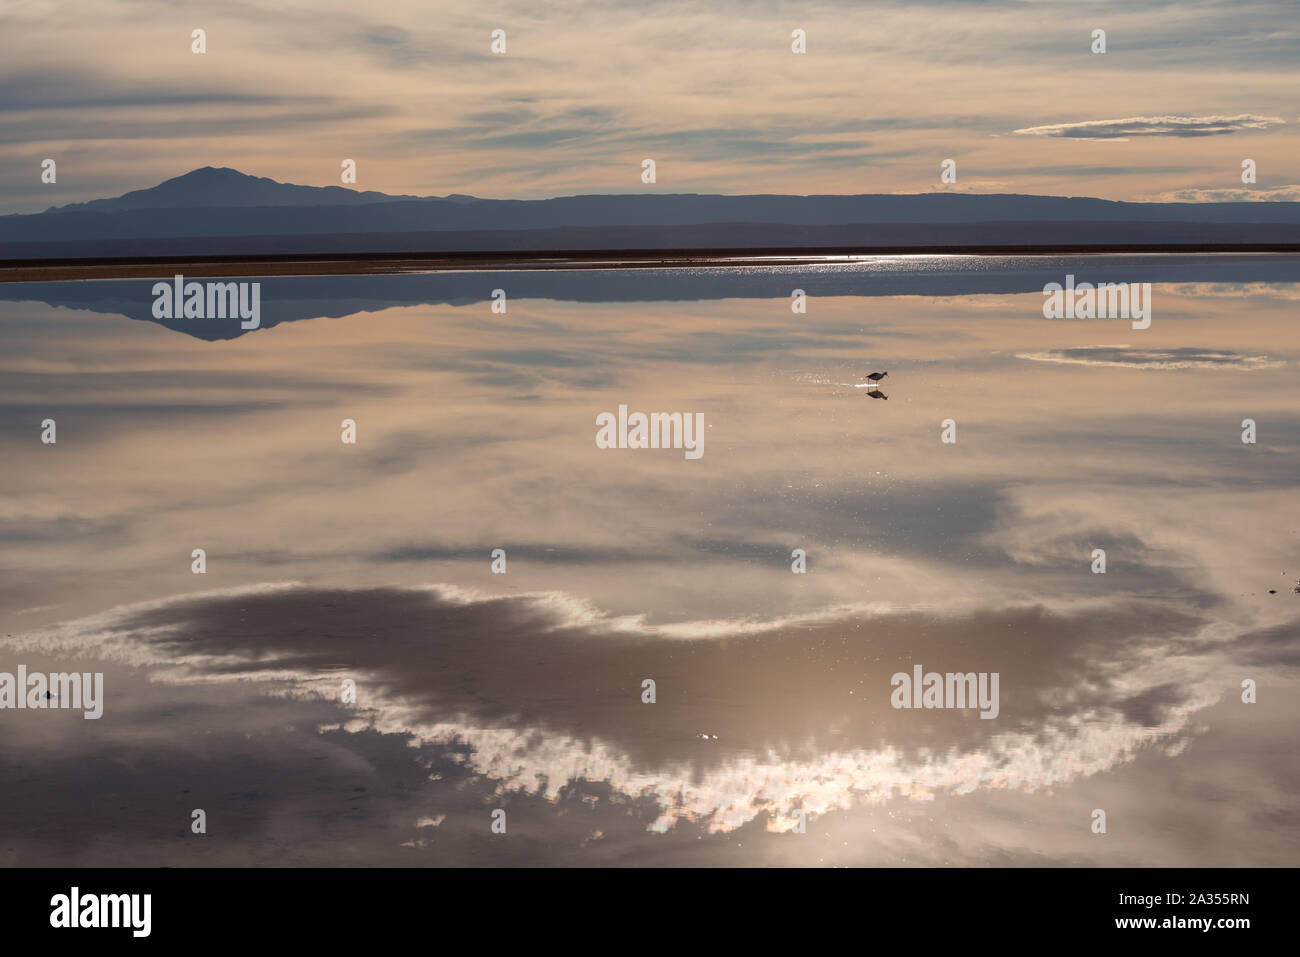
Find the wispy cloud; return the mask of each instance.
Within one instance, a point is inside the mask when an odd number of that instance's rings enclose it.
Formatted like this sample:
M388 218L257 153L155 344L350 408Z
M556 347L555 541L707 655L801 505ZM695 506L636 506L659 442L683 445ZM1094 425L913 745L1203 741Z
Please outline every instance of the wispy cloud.
M1147 116L1053 124L1024 128L1013 131L1016 135L1098 140L1123 140L1133 137L1194 137L1229 134L1249 130L1262 130L1286 123L1281 117L1239 114L1232 116L1181 116L1177 115Z
M1235 352L1181 348L1160 351L1135 349L1124 346L1099 345L1047 351L1016 354L1018 358L1039 362L1152 370L1221 369L1248 371L1279 366L1285 364L1266 355L1243 355Z
M1280 300L1300 300L1300 284L1285 282L1248 282L1246 283L1175 283L1168 286L1170 291L1179 295L1196 297L1247 298L1253 297Z
M1275 187L1237 188L1184 188L1157 194L1150 198L1156 201L1175 202L1300 202L1300 185L1284 185Z

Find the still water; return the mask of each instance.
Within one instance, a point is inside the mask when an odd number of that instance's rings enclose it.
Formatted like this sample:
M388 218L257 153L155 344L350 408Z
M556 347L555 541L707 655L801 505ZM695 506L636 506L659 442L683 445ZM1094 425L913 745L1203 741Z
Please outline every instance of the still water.
M1300 392L1300 259L1284 256L1013 258L908 257L845 265L262 278L260 329L240 330L238 320L153 320L151 280L0 284L0 671L104 673L102 718L69 709L0 709L0 863L15 865L957 864L1294 865L1300 862L1295 739L1300 726ZM1043 287L1077 280L1152 283L1152 321L1043 318ZM702 452L598 447L597 416L620 410L702 415ZM998 676L996 717L968 708L897 708L893 675L936 672ZM864 376L888 371L875 397Z

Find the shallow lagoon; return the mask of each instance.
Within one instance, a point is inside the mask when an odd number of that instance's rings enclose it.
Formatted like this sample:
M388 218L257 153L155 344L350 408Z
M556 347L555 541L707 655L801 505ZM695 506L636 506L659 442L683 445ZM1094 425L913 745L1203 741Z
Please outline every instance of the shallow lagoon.
M0 670L105 672L104 717L91 722L70 711L0 711L1 861L13 864L1012 864L1219 865L1295 863L1300 602L1300 403L1295 380L1300 263L1292 256L1109 257L1004 259L910 257L851 266L297 277L261 279L262 328L151 318L150 280L0 285ZM1152 322L1043 319L1043 285L1065 278L1152 283ZM598 447L596 416L619 408L703 414L706 453ZM894 709L890 676L924 670L1000 675L998 718L981 721L978 709ZM870 401L864 375L886 369L885 401ZM191 809L206 809L208 834L190 834ZM39 441L44 419L57 420L57 444ZM794 288L808 293L806 314L790 311ZM506 810L507 834L491 833L493 810ZM1257 682L1257 704L1242 703L1242 680ZM340 442L342 420L356 423L356 444ZM1107 834L1092 832L1093 810L1106 810ZM1256 423L1257 442L1242 444L1243 419Z

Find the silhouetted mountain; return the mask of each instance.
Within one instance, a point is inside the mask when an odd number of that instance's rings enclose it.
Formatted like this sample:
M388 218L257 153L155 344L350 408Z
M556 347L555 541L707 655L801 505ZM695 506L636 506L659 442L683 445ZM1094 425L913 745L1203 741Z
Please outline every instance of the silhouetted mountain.
M287 184L208 166L148 189L35 214L0 217L0 259L166 255L201 248L205 255L329 252L400 252L513 249L755 248L837 246L1049 245L1300 243L1300 203L1124 203L1091 198L946 193L834 196L671 194L649 190L635 195L588 195L539 200L492 200L460 195L424 198Z
M338 206L389 202L419 198L412 196L395 196L373 191L358 191L338 186L318 187L281 183L265 177L256 177L228 168L209 167L197 169L149 188L128 192L119 197L48 208L45 214L87 211L100 213L145 209L180 209L226 207Z

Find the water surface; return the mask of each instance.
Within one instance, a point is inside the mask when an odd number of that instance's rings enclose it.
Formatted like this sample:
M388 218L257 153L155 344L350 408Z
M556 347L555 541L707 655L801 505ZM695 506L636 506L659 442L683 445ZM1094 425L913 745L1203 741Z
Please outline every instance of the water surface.
M0 284L0 669L104 671L108 696L98 722L69 711L0 711L0 860L10 864L939 864L1276 865L1297 863L1295 732L1300 612L1300 401L1296 389L1300 260L1285 256L1005 258L907 257L846 266L262 278L263 327L243 332L233 320L151 320L151 280ZM1043 319L1041 287L1070 273L1082 280L1153 282L1153 321ZM635 411L704 413L704 454L596 447L596 416L623 404ZM1000 711L893 709L890 677L913 669L1000 674ZM887 370L882 399L869 398L864 375ZM192 809L206 810L208 834L189 833ZM45 418L57 420L57 444L39 441ZM340 442L342 419L356 422L356 445ZM792 289L808 293L807 313L791 312ZM1258 703L1242 703L1242 680L1257 682ZM206 574L191 573L193 549L206 550ZM493 574L492 550L505 550L507 573ZM494 810L506 811L506 834L491 832ZM1094 810L1106 811L1107 833L1092 832Z

